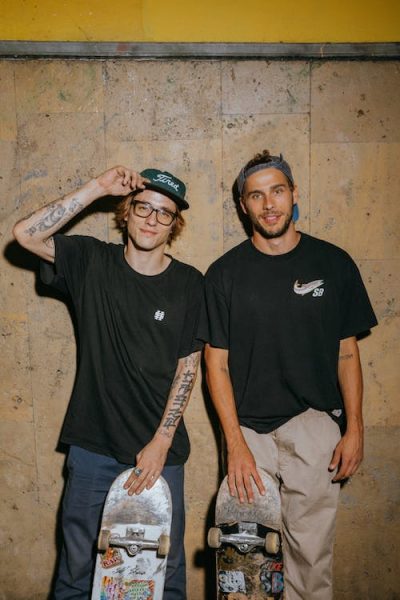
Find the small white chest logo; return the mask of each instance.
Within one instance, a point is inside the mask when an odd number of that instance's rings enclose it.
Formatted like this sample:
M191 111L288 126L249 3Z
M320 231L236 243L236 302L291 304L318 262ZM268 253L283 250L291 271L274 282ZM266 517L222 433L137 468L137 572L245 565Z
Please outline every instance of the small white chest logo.
M164 319L165 315L165 311L159 310L157 310L154 314L154 319L158 321L162 321Z
M312 281L308 283L301 283L297 280L295 281L293 289L296 294L300 295L304 295L312 292L314 297L322 296L324 292L324 288L320 287L325 283L323 279Z

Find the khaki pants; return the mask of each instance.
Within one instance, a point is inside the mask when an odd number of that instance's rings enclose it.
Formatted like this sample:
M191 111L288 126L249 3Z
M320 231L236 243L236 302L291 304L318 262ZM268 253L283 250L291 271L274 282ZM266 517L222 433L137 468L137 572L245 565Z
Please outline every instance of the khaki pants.
M285 600L332 600L332 562L335 522L340 485L331 481L334 475L328 469L334 449L340 438L340 432L336 423L324 412L309 409L303 413L293 418L275 431L268 434L259 434L249 428L241 427L245 439L255 458L258 467L265 469L280 485L282 508L282 526L285 578Z

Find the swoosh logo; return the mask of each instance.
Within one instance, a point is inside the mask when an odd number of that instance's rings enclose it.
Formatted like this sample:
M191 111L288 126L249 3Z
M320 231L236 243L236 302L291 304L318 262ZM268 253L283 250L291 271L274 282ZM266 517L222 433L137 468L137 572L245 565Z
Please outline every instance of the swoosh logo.
M311 282L302 284L297 280L294 284L294 285L293 289L296 294L303 295L307 294L324 284L324 280L322 279L318 280L316 280Z

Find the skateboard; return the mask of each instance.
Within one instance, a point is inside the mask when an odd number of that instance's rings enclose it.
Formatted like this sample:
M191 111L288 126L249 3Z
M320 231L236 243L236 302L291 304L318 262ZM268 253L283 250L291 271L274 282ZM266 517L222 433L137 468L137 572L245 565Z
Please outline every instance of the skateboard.
M247 503L241 504L237 498L230 495L226 476L221 484L216 501L215 526L208 531L208 545L216 550L217 600L283 600L283 558L281 544L281 507L279 491L275 482L265 471L257 469L266 490L265 496L261 496L253 481L254 500L252 504Z
M137 495L129 496L123 486L133 470L129 469L117 477L110 488L105 502L98 542L98 551L92 591L92 600L162 600L169 547L172 515L172 506L170 490L165 480L160 476L152 488Z

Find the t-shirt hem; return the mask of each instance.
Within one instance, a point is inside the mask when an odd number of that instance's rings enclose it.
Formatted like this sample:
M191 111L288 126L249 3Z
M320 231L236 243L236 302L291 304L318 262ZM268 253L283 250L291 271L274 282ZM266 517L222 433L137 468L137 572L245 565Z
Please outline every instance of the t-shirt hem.
M341 410L340 416L336 416L332 411L336 409L328 408L314 407L310 405L305 407L300 411L288 417L280 418L275 421L275 422L268 425L259 425L255 426L249 422L239 417L240 426L250 429L260 434L267 434L274 431L292 419L312 408L321 412L325 413L332 418L332 419L339 427L342 434L344 433L346 425L345 413L343 407L338 405L337 410Z
M134 454L131 458L124 454L119 452L109 451L103 449L96 445L89 442L75 439L68 437L62 436L59 442L68 446L77 446L91 452L112 458L116 460L120 463L126 465L129 467L133 466L136 462ZM184 456L173 458L167 458L164 466L171 466L184 464L187 462L189 455Z
M239 422L241 426L252 430L259 434L266 434L270 433L274 431L283 425L296 416L308 409L304 408L303 410L293 415L286 417L281 418L277 418L274 422L267 425L265 424L258 424L256 425L250 421L239 417Z

